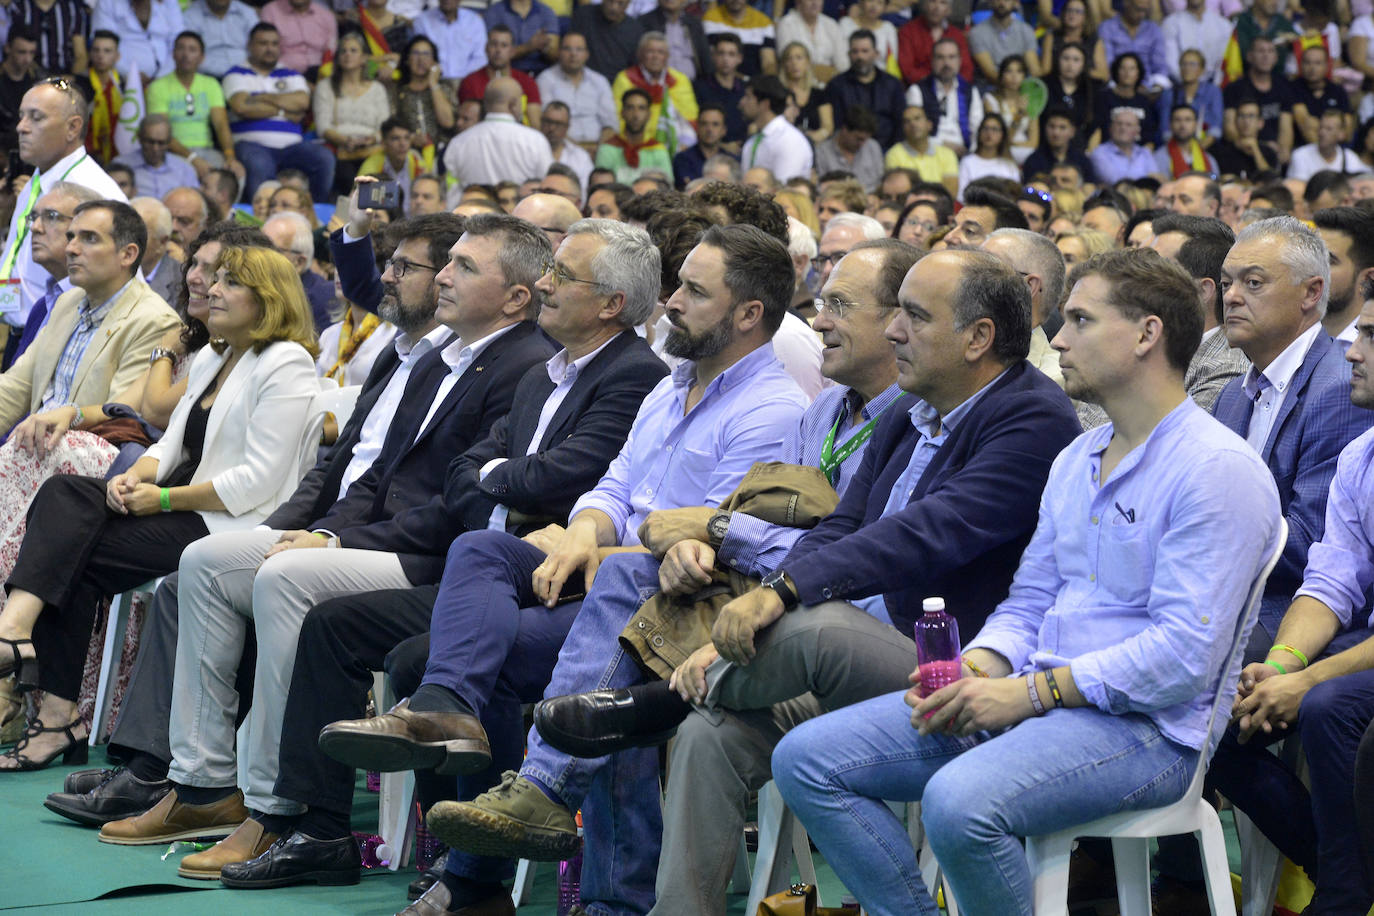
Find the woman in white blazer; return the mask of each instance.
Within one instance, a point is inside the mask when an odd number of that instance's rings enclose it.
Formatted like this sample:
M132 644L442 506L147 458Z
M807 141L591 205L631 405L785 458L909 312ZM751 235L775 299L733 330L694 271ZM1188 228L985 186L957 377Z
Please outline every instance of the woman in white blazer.
M101 595L121 592L176 569L183 547L209 533L255 526L292 492L312 455L303 440L318 389L313 360L316 349L310 310L295 268L280 254L262 247L226 247L219 257L206 324L215 339L193 361L185 394L173 411L164 436L130 470L111 480L73 476L52 478L41 487L30 509L30 528L7 586L8 598L0 617L0 677L17 670L21 688L38 686L46 692L43 702L15 749L0 757L0 771L44 767L60 754L66 762L85 761L86 741L75 707L95 609Z

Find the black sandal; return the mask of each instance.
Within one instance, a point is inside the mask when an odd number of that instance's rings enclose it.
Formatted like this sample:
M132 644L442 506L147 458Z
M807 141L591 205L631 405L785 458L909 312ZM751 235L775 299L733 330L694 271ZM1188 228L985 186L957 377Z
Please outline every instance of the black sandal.
M8 639L0 638L0 656L7 647L12 657L8 661L0 662L0 679L14 673L20 690L25 691L35 688L38 684L39 674L37 657L24 657L19 650L22 645L33 645L32 639Z
M88 761L89 746L86 735L80 738L73 732L73 726L80 724L80 718L62 726L50 728L43 726L41 719L34 719L27 727L21 739L12 750L0 756L0 759L17 761L18 766L5 768L0 768L0 772L10 771L17 772L37 770L47 767L61 754L64 764L84 764ZM47 757L40 759L29 758L24 752L31 739L42 733L65 733L68 739L68 744L55 750Z

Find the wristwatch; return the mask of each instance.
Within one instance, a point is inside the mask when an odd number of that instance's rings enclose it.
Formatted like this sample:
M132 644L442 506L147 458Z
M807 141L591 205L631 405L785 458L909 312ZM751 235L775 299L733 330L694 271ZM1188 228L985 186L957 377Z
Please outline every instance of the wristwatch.
M717 510L709 519L707 525L708 538L710 545L714 548L719 548L728 531L731 513L725 510Z
M173 350L163 347L157 347L152 350L149 359L150 365L154 364L163 359L167 359L175 363L177 356Z
M772 589L782 601L784 611L790 611L798 605L799 599L790 579L783 570L774 570L761 580L761 586Z

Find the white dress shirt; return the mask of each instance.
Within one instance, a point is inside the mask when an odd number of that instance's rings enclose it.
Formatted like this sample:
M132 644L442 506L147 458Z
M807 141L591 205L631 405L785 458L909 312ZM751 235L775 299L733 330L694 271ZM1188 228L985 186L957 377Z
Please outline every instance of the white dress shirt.
M808 137L779 114L753 137L747 139L744 144L743 169L760 167L769 169L777 181L784 183L796 176L809 177L814 161L813 149Z
M94 7L91 25L92 33L98 30L109 30L119 36L119 58L115 67L122 77L127 77L133 69L138 69L144 86L153 79L172 73L175 68L172 53L175 36L185 29L181 6L176 0L151 0L149 21L146 29L141 25L128 0L100 0Z
M513 328L513 323L467 345L461 338L448 345L441 353L441 358L450 367L450 371L441 382L436 392L424 421L417 432L417 440L427 428L439 408L453 387L484 349Z
M985 112L980 93L976 87L971 88L968 114L969 140L966 144L959 122L957 81L947 89L938 80L934 81L936 99L940 109L938 121L931 139L952 149L966 146L970 151L975 147L976 133ZM924 106L924 98L919 86L914 85L908 89L906 99L908 105Z
M416 362L432 350L452 333L441 324L412 345L406 337L397 333L392 342L400 359L400 363L364 420L360 434L342 478L338 498L343 499L349 486L365 473L380 454L390 425Z
M478 123L452 139L445 150L443 161L449 174L457 180L449 196L449 207L456 206L463 187L474 183L494 185L506 179L518 182L544 178L553 159L549 143L541 132L517 123L511 114L491 113Z
M1245 375L1242 383L1244 392L1255 402L1246 437L1247 442L1261 455L1272 430L1273 424L1294 375L1300 367L1308 351L1319 335L1325 333L1319 321L1300 335L1262 371L1252 365Z
M1179 60L1182 52L1193 48L1202 53L1205 61L1203 79L1220 84L1219 73L1234 27L1230 20L1211 9L1206 9L1200 21L1186 10L1170 14L1165 17L1162 26L1165 42L1165 56L1170 75L1176 81L1180 79Z
M535 80L544 107L552 101L560 101L568 106L570 113L569 139L581 143L599 142L603 129L619 130L619 117L609 82L604 75L584 66L579 82L574 84L560 66L555 65L542 71Z
M437 47L443 79L460 79L487 65L485 46L487 36L485 23L481 15L469 9L460 8L453 22L449 22L439 9L427 10L415 19L413 25L415 34L429 38Z
M25 215L25 203L29 194L34 194L34 203L60 181L67 181L95 190L102 198L127 202L127 198L114 181L82 146L62 158L46 171L36 171L16 202L9 226L6 244L0 256L0 264L8 263L11 246L20 246L8 276L0 279L20 279L18 302L5 299L0 307L0 319L15 327L23 327L32 306L45 294L49 272L32 260L30 235L25 228L21 236L21 217Z
M819 13L814 28L808 26L800 13L794 9L785 14L779 21L776 28L776 48L779 55L791 42L798 42L808 49L813 65L832 66L837 72L849 69L848 46L840 26L833 18Z

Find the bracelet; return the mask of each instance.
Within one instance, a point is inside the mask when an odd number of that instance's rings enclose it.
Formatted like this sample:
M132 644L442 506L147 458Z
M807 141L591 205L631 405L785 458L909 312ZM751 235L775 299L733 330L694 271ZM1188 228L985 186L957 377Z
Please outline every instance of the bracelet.
M69 406L74 408L76 412L75 418L72 420L71 428L79 428L84 422L84 413L80 405L74 403Z
M1286 669L1279 663L1271 660L1267 660L1263 663L1276 669L1281 674L1287 675Z
M1305 668L1310 667L1310 663L1306 655L1294 647L1284 644L1276 644L1271 647L1270 652L1277 651L1283 651L1292 655L1300 661Z
M1045 669L1045 674L1047 683L1056 708L1064 708L1064 702L1052 669Z
M1034 711L1037 716L1043 716L1045 713L1045 708L1038 694L1035 684L1035 674L1033 673L1026 678L1029 698Z
M170 499L170 488L164 487L160 489L160 507L162 512L171 512L172 510Z
M963 663L968 666L968 667L976 677L983 678L988 678L990 677L989 673L977 665L966 656L962 658Z

